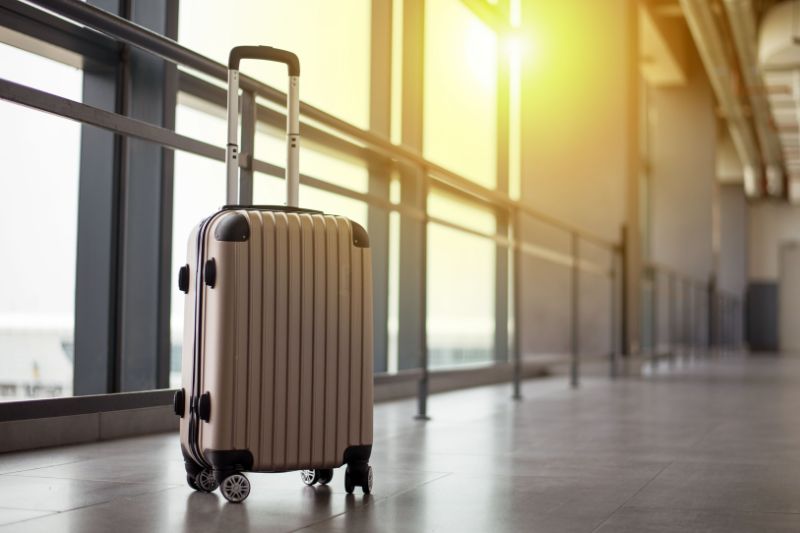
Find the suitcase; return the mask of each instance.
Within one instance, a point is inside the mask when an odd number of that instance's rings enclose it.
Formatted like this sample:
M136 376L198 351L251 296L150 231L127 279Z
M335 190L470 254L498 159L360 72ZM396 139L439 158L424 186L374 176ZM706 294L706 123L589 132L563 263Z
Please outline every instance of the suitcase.
M365 494L372 490L372 470L368 463L371 452L373 409L372 287L371 260L368 235L361 226L343 217L297 207L299 134L298 59L292 53L267 47L237 47L232 50L229 61L228 140L226 155L228 204L196 226L188 239L188 263L179 269L179 288L186 293L181 389L175 395L175 412L180 418L180 442L190 487L208 493L219 487L226 500L240 503L250 494L250 484L243 472L280 472L301 470L301 480L308 485L331 482L334 468L347 465L343 482L349 494L359 485ZM241 206L238 202L238 65L244 57L287 63L290 75L287 111L287 206Z

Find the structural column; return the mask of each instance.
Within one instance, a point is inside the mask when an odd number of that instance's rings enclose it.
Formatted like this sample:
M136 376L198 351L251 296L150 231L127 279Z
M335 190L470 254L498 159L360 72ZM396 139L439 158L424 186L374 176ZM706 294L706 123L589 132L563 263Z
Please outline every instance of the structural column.
M370 130L389 139L391 131L391 71L392 49L392 0L372 0L371 33L370 98ZM379 373L386 372L388 360L388 331L389 253L389 210L370 205L368 209L368 230L371 236L370 244L372 253L373 277L373 303L374 323L381 326L374 330L374 372ZM369 193L389 201L391 167L386 161L376 159L368 162L369 176Z
M628 3L627 21L628 25L628 81L627 86L628 98L627 121L626 209L625 245L624 266L624 332L623 353L637 355L641 349L640 333L641 283L642 256L640 230L639 187L640 183L641 163L639 136L640 88L638 21L639 0L633 0Z
M124 147L124 139L106 130L85 124L81 125L81 141L77 243L73 391L75 395L97 394L114 392L116 382L116 365L114 359L117 352L117 279L119 188L120 172L119 155ZM83 103L112 112L121 112L122 97L120 80L124 74L121 66L88 61L83 68ZM119 14L119 0L90 0L91 4L113 13Z
M406 216L401 216L400 233L400 252L398 357L400 370L417 369L423 365L427 350L425 334L426 306L426 222ZM403 77L402 112L402 142L407 146L423 152L423 124L424 6L423 2L408 1L403 3L403 49L402 72ZM427 193L424 176L419 169L402 165L401 203L426 213Z
M171 265L173 186L173 152L156 144L136 139L128 139L122 157L121 202L119 296L120 319L118 365L118 391L132 391L163 388L169 386L170 344L169 321L173 274ZM177 83L177 71L175 66L137 48L129 48L127 85L124 89L127 114L133 118L174 129ZM166 0L132 0L128 5L128 16L133 22L172 38L177 36L177 2Z

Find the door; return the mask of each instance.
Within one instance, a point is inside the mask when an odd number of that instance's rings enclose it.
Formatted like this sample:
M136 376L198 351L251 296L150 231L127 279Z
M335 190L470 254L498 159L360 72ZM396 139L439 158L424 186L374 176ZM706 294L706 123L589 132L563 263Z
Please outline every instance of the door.
M800 352L800 243L787 243L780 248L779 292L778 294L780 349L785 352Z

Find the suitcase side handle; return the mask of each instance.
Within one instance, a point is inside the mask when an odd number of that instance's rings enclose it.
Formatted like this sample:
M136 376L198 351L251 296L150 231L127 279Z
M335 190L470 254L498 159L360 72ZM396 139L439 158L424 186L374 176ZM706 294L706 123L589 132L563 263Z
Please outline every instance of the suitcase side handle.
M287 93L287 154L286 173L287 207L298 207L299 187L299 84L300 65L298 57L292 52L265 46L239 46L232 49L229 56L227 116L226 178L226 204L239 204L239 147L238 143L239 79L239 64L242 59L259 59L287 64L289 76L289 87Z

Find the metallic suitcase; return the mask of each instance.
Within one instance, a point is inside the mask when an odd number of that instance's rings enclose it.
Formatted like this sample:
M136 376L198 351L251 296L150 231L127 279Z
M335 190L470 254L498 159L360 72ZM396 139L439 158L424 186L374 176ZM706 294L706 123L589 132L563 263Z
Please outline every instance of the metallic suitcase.
M344 483L348 493L359 485L366 494L372 490L372 470L368 463L371 451L373 406L372 279L368 234L362 227L346 218L298 208L299 65L295 55L268 47L237 47L231 52L229 67L227 190L229 204L200 223L189 238L188 263L179 270L179 286L186 292L182 387L175 395L175 411L180 417L180 435L189 486L201 491L212 492L217 486L231 503L245 500L251 487L243 472L278 472L302 469L302 480L308 484L331 482L334 468L347 464ZM289 66L290 84L287 118L287 206L238 206L238 63L245 57L283 62Z

